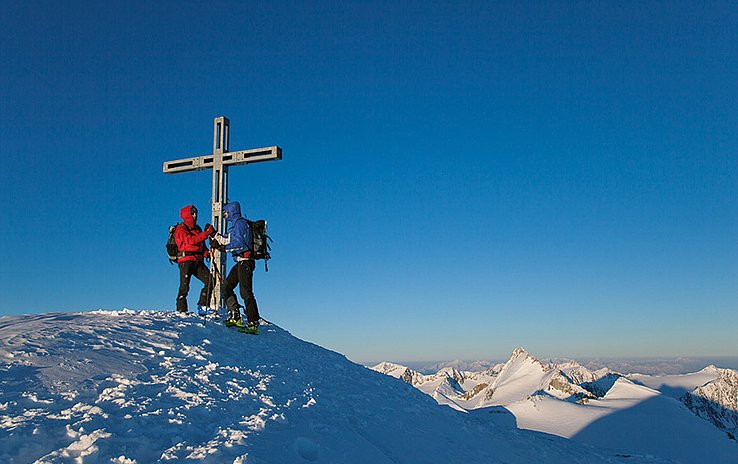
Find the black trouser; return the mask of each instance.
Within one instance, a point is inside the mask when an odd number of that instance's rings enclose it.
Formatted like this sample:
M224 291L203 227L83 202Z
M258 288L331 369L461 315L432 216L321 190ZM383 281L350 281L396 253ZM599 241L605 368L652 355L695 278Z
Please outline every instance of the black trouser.
M229 315L233 318L240 319L239 305L234 290L237 285L240 285L240 295L244 301L246 317L248 322L256 322L260 319L257 303L253 291L253 272L255 268L255 260L244 260L237 263L230 271L226 279L223 292Z
M187 301L187 296L189 291L191 276L194 276L205 284L199 296L198 305L203 306L208 306L209 304L211 290L210 273L206 265L201 261L187 261L179 263L180 279L179 291L176 304L178 311L185 312L188 310Z

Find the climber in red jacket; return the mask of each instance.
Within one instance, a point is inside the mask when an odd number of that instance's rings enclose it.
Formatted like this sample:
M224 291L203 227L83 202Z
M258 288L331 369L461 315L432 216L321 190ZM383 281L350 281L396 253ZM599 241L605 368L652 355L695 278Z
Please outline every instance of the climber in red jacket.
M194 276L204 283L198 302L198 312L203 315L214 312L208 307L209 303L211 290L210 273L203 261L208 255L208 251L205 241L208 237L214 236L216 232L212 225L206 224L204 232L197 224L197 208L193 205L187 205L180 210L180 216L184 222L177 225L174 234L176 243L179 251L177 260L180 273L180 280L179 291L176 302L177 312L188 313L187 296L189 291L191 276Z

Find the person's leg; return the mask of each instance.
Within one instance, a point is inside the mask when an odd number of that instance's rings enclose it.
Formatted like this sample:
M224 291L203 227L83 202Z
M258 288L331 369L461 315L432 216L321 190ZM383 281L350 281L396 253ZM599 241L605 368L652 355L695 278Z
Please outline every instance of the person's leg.
M199 297L198 305L206 307L209 306L211 293L211 275L209 270L206 265L202 262L197 262L193 275L198 278L198 280L202 281L204 285Z
M177 311L184 312L188 312L187 297L190 285L190 280L192 273L192 261L186 261L178 264L180 281L179 289L176 304Z
M238 278L240 286L240 293L243 299L245 307L245 312L249 323L257 323L260 317L259 315L257 303L253 291L253 272L255 268L255 262L252 260L238 262Z
M239 281L238 265L235 265L230 271L225 281L223 288L225 303L228 311L229 319L240 320L240 314L239 305L234 290L237 285L238 285Z

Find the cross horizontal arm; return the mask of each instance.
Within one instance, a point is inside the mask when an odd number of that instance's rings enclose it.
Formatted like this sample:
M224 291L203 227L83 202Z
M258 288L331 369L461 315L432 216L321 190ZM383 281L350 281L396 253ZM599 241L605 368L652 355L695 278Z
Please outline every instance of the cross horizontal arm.
M276 146L245 150L233 152L222 153L223 165L238 165L265 161L278 160L282 160L282 151L280 147ZM211 169L213 165L215 154L201 156L169 161L163 163L163 172L169 174L202 170Z

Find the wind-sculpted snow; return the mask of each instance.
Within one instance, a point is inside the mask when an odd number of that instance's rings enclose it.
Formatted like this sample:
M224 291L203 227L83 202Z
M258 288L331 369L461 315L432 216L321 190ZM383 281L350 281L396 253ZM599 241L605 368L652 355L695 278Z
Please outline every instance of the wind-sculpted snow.
M263 326L260 336L243 335L214 322L202 323L198 318L167 312L122 310L0 318L0 463L149 463L153 462L260 463L526 463L531 462L568 463L664 462L655 458L617 457L614 452L592 448L549 435L500 426L465 413L441 407L411 386L353 363L341 355L300 340L275 325Z
M214 325L204 327L198 322L169 314L123 312L53 315L0 319L2 381L0 426L8 434L1 448L8 458L23 462L59 462L91 454L136 456L139 463L160 460L182 461L231 450L251 434L264 428L268 422L284 420L284 413L297 404L308 408L314 401L309 381L300 392L288 389L274 379L292 368L267 363L271 349L258 338L226 333L223 327ZM266 328L267 335L280 336L277 328ZM222 344L216 337L240 337ZM238 458L238 453L225 453L230 458ZM246 366L243 360L247 355L251 362Z

